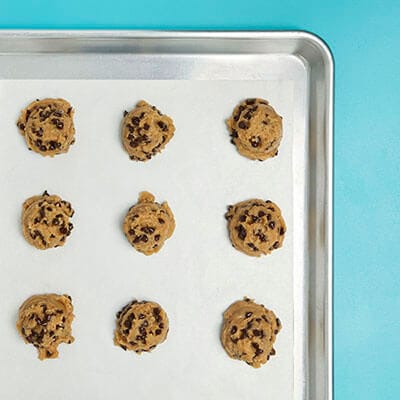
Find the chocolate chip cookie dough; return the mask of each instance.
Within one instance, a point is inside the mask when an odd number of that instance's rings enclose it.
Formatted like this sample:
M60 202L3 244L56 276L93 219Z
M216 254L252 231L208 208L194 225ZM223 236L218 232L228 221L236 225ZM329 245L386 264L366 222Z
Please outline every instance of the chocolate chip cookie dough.
M174 216L166 201L161 204L155 202L154 196L148 192L140 193L138 203L130 208L125 218L123 225L123 230L128 240L136 250L146 255L150 255L159 251L167 239L171 237L175 228Z
M229 206L225 216L228 222L228 228L231 241L233 246L238 250L250 256L257 256L266 255L281 247L283 243L286 230L286 225L280 210L278 206L269 200L265 201L260 199L251 199Z
M221 334L221 342L229 357L244 361L252 367L257 368L264 364L276 353L273 347L277 335L281 328L281 322L275 315L273 311L269 310L262 305L257 304L252 300L246 298L232 304L224 313L224 319Z
M22 228L25 239L32 245L39 249L43 250L64 245L67 237L69 236L73 228L73 225L70 220L74 213L70 203L63 200L57 195L49 195L46 190L43 195L30 197L23 203L22 210Z
M153 156L162 151L166 145L174 135L175 128L171 118L163 114L155 107L142 100L138 102L135 108L129 112L125 111L122 126L122 136L123 144L131 159L138 161L147 161Z
M41 360L51 358L57 358L59 353L57 348L60 343L65 343L69 344L73 342L72 331L71 325L74 318L71 297L67 295L49 294L42 294L40 295L34 295L28 298L20 307L16 326L19 333L26 343L34 344L38 351L38 358Z
M117 324L115 332L114 341L115 345L119 346L124 350L131 350L137 353L148 352L152 350L159 344L165 341L169 328L169 323L167 315L160 305L154 302L142 301L138 301L134 300L117 313Z
M282 117L277 114L273 107L269 105L268 101L257 98L255 99L247 99L239 104L234 110L232 116L227 121L227 125L231 133L232 141L236 146L240 154L250 159L262 161L277 155L282 136Z
M44 156L52 156L67 152L75 140L75 130L73 120L74 111L71 105L64 99L57 99L47 98L42 100L37 100L28 105L21 113L17 123L20 133L24 136L29 149L34 151Z

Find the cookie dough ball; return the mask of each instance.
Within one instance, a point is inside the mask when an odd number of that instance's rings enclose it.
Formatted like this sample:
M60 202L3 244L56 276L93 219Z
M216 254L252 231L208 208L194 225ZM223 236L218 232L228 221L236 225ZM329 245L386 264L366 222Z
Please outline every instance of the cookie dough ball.
M269 105L268 101L261 99L247 99L238 105L234 110L231 118L228 119L227 125L231 133L232 141L236 146L240 154L250 159L262 161L277 155L282 136L282 117L278 115L274 109Z
M32 245L41 250L62 246L65 244L66 239L70 234L73 228L73 225L70 220L74 213L70 203L63 200L57 195L49 195L46 190L43 195L30 197L23 203L22 210L22 228L25 239Z
M269 310L262 305L257 304L252 300L245 298L245 299L234 303L225 311L223 325L221 333L221 342L229 357L244 361L252 367L257 368L264 364L276 353L273 347L277 335L281 328L280 320L276 317L273 311Z
M24 136L29 149L34 151L44 156L52 156L67 152L74 141L75 130L73 120L73 116L74 112L71 105L65 99L54 99L49 98L42 100L37 100L28 105L22 112L17 123L20 133Z
M26 343L31 343L38 349L38 358L42 360L49 358L57 358L59 353L57 348L60 343L64 343L71 344L74 340L71 325L74 318L71 297L67 295L49 294L43 294L39 295L34 295L28 298L20 307L16 326L19 333Z
M148 192L141 192L138 203L130 208L125 218L123 225L123 230L128 240L136 250L146 255L150 255L159 251L162 247L167 239L171 237L175 228L174 216L166 201L161 204L154 201L154 196Z
M123 144L131 159L138 161L147 161L154 155L161 152L174 135L175 128L171 118L163 114L155 107L142 100L137 105L134 109L129 112L125 111L122 127L122 136Z
M169 327L168 317L160 305L154 302L142 301L138 301L134 300L117 313L117 324L115 332L114 341L115 345L119 346L124 350L131 350L137 353L148 352L152 350L159 344L165 341L168 333Z
M233 246L238 250L250 256L257 256L266 255L281 247L283 243L286 230L286 225L280 210L278 206L269 200L265 201L260 199L253 199L241 202L229 207L225 216L228 222L228 228L231 241Z

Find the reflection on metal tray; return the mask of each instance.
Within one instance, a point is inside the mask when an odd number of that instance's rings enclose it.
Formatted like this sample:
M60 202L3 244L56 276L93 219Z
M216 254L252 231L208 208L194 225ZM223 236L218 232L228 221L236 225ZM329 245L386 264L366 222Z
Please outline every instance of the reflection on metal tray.
M0 36L0 80L32 79L149 80L233 80L262 81L273 76L298 79L299 64L305 75L304 86L306 101L306 113L303 117L307 126L305 137L300 140L304 147L304 168L297 170L294 160L294 185L299 181L301 185L293 190L304 193L304 202L297 211L302 223L294 228L294 252L299 258L294 260L294 332L293 399L327 400L332 398L332 241L331 237L332 221L332 137L333 115L333 61L327 46L318 38L306 32L149 32L121 31L1 31Z

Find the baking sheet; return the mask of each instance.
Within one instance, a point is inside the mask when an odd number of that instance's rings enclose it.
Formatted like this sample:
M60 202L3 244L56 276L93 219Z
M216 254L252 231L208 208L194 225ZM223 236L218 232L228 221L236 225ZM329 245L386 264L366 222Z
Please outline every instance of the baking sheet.
M304 186L302 149L293 145L305 145L306 124L305 117L306 94L302 82L272 79L268 81L234 81L12 80L0 82L0 130L3 142L0 148L0 182L3 194L0 212L3 235L0 244L0 316L0 379L0 399L106 399L129 396L145 399L160 397L171 399L294 399L295 347L304 331L295 327L294 296L302 282L292 280L302 276L302 260L295 258L294 242L302 248L305 239L300 235L303 218L304 191L295 189ZM283 328L276 341L277 355L265 366L256 371L242 362L229 359L218 341L223 311L234 301L246 295L274 310L283 322ZM71 345L60 345L60 359L40 362L33 346L23 344L14 327L19 305L30 295L45 292L67 293L72 296L76 315L72 328L76 341ZM227 205L253 197L273 200L280 206L288 227L283 248L259 259L249 257L231 248L224 218ZM46 97L64 97L75 107L76 143L67 154L50 159L28 151L15 125L20 110L32 100ZM247 97L267 98L284 119L284 134L278 157L261 163L243 158L230 143L225 123L237 103ZM21 204L29 196L40 193L46 189L71 202L75 210L73 233L63 248L41 252L26 244L20 229ZM145 99L173 118L176 128L175 136L163 152L147 163L133 163L121 147L120 126L123 110L130 109L141 99ZM151 353L138 356L113 345L115 313L132 298L154 300L162 305L171 320L168 340ZM168 201L175 215L177 225L175 233L158 254L147 257L135 251L123 236L121 225L124 215L142 190L152 191L158 201Z

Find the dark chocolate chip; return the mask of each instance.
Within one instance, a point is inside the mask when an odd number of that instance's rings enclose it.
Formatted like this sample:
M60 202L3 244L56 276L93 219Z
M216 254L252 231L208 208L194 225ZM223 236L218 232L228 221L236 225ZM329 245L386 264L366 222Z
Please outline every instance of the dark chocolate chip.
M232 335L236 333L237 331L237 326L232 326L231 331L230 329L230 334L232 334Z
M146 131L149 130L150 127L149 124L145 123L143 127L145 131L146 129Z
M246 230L243 226L244 225L240 225L237 227L236 228L238 232L238 235L239 239L243 240L245 239L247 235L247 231Z
M270 227L268 228L274 229L275 227L275 222L274 221L270 221L268 225Z
M162 331L160 330L162 329L156 329L155 334L156 336L160 335Z
M261 336L261 334L260 330L256 329L254 329L253 332L254 336Z
M238 125L239 127L240 128L245 130L248 129L248 124L246 122L242 121L240 121Z
M145 315L141 313L140 313L138 317L140 319L144 319L145 317Z
M245 318L250 318L253 314L253 313L249 311L245 313Z
M131 120L131 121L134 126L138 126L140 123L140 119L137 117L133 117Z
M279 242L277 241L273 244L273 248L276 249L279 247Z
M128 111L124 110L123 113L124 118L128 113Z
M247 105L251 105L255 104L256 100L255 98L249 98L251 99L247 99L246 102Z
M246 216L244 215L240 215L239 220L239 221L244 222L246 221Z
M265 216L265 212L260 210L258 213L258 215L261 219L261 217Z
M282 226L279 231L280 235L283 235L285 232L285 230Z
M161 236L158 234L154 236L154 240L157 241L159 241Z
M160 218L158 218L158 220L160 224L164 224L165 223L164 219Z

